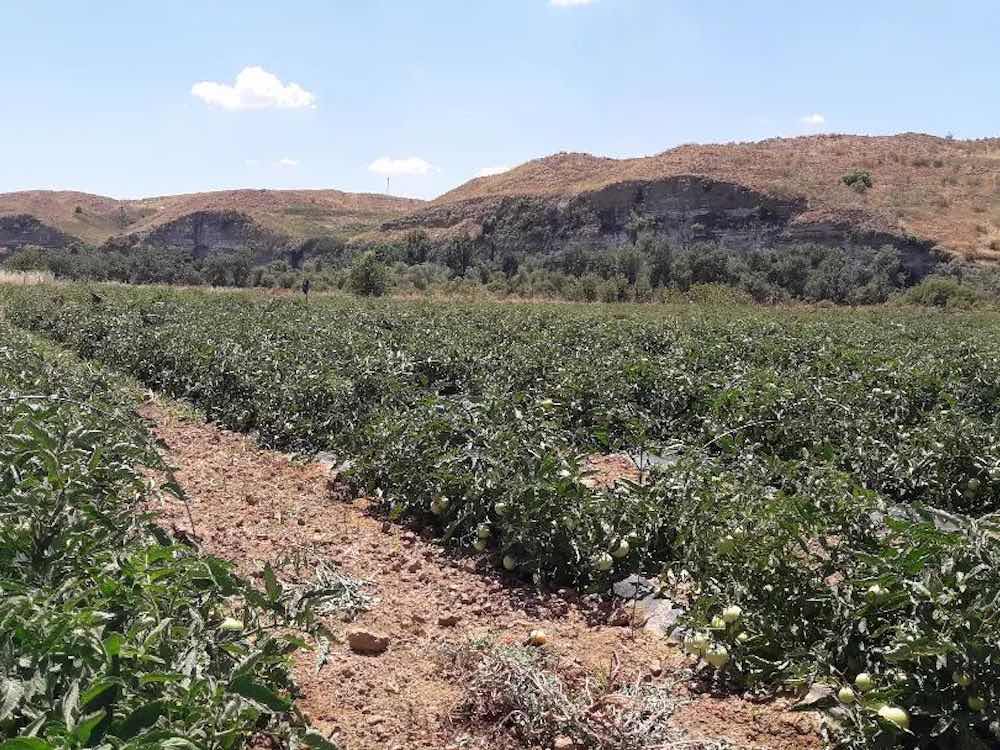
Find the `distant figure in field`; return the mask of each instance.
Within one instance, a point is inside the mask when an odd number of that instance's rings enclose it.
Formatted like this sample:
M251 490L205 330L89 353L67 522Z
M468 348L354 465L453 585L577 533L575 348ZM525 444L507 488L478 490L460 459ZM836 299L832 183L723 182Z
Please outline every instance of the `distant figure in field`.
M310 281L307 277L302 284L302 291L307 301L311 285Z

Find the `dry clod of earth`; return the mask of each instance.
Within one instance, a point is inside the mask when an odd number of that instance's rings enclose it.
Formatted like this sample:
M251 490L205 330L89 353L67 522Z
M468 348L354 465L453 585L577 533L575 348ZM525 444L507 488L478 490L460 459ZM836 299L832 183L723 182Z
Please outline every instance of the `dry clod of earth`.
M347 633L348 645L352 651L359 654L374 655L378 655L384 653L388 648L391 640L388 636L370 631L365 629L353 629Z
M249 438L197 421L170 405L152 401L143 410L188 498L188 505L166 493L151 503L164 528L173 526L197 540L207 552L231 561L240 574L251 577L269 563L278 571L282 560L303 554L364 585L366 604L351 612L353 624L343 625L343 614L331 613L324 622L349 643L344 649L333 649L319 666L315 653L303 652L296 656L295 673L302 694L297 703L318 731L346 750L383 749L500 748L524 747L512 741L506 714L489 724L466 721L461 707L474 699L467 671L442 668L441 649L460 650L461 644L488 638L500 648L520 648L526 633L544 629L548 644L532 652L545 657L551 677L577 692L595 684L642 685L642 694L674 709L665 717L667 734L696 748L753 746L773 750L820 750L818 724L812 715L792 713L786 701L754 702L735 696L707 696L687 688L691 660L661 634L606 625L612 606L568 591L538 592L499 577L485 557L458 566L429 539L397 525L387 525L365 498L331 504L327 469L260 448ZM352 650L350 632L361 649L381 648L378 658ZM568 733L553 727L550 744ZM651 663L660 665L660 676L651 678ZM455 624L428 628L440 618ZM617 747L602 740L586 747ZM605 705L605 714L619 710Z

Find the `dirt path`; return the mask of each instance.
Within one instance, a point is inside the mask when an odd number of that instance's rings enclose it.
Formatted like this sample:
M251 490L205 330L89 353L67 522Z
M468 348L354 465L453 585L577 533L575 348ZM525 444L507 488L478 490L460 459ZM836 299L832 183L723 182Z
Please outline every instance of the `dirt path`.
M787 702L754 703L735 697L688 694L686 679L692 663L665 637L608 624L608 610L576 599L571 592L539 594L502 577L482 560L453 558L413 532L373 516L362 499L346 502L335 499L327 466L294 462L283 454L258 448L249 438L198 421L163 403L151 402L142 409L189 498L197 535L206 551L233 562L243 575L257 575L266 563L303 546L323 553L345 573L368 581L379 602L351 624L331 623L337 631L360 626L389 636L389 650L378 656L357 656L343 643L334 643L327 663L317 674L314 655L302 655L295 672L304 694L299 704L317 727L347 750L490 747L486 728L462 726L454 712L463 689L441 669L439 655L444 646L488 633L508 642L523 642L531 628L544 628L561 674L605 676L614 661L631 674L676 685L681 705L670 721L694 740L729 740L730 745L792 750L815 750L821 747L814 716L789 711ZM191 532L184 505L169 496L153 502L166 527ZM726 747L706 742L699 747Z

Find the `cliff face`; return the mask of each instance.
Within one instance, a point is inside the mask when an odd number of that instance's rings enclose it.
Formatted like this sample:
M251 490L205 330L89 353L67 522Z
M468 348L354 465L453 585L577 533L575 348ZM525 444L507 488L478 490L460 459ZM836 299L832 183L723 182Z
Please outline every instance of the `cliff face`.
M252 253L255 263L263 263L287 251L293 243L288 237L266 230L244 213L236 211L198 211L161 225L144 234L134 234L124 239L116 240L115 245L143 245L175 251L201 259L209 254L248 250Z
M60 248L71 242L126 249L140 245L181 251L198 255L249 248L260 261L279 255L311 239L334 237L344 240L423 207L424 201L385 195L350 193L334 190L256 190L246 189L124 200L70 191L24 191L0 194L1 247L16 248L28 244L52 248Z
M74 243L75 239L50 226L43 223L33 216L25 214L0 216L0 256L29 245L47 248L64 248Z
M706 242L737 250L812 243L830 246L877 247L888 245L898 248L911 275L922 278L938 260L932 243L866 227L865 216L821 221L811 220L806 199L771 195L733 183L694 176L680 176L657 180L631 180L566 197L546 196L483 197L435 205L413 215L383 224L382 231L391 237L420 228L438 242L464 234L490 246L496 252L553 252L575 243L609 248L634 239L640 231L654 231L681 247Z

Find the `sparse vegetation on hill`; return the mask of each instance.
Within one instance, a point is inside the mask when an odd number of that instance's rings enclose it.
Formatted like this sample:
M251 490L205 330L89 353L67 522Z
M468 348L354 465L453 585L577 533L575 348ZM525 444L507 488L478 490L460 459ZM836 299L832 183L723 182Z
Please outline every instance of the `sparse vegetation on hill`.
M739 185L765 194L804 198L808 205L795 219L796 224L845 224L901 236L913 236L944 247L964 258L1000 258L989 242L1000 237L1000 139L965 141L910 133L892 136L822 135L744 143L681 146L647 158L609 159L582 154L560 154L529 162L502 174L474 180L432 201L430 208L515 196L567 197L598 190L617 183L660 180L687 175L701 176ZM868 171L874 183L862 193L847 189L840 178L853 170ZM977 224L988 229L985 235L976 230Z
M78 243L128 248L143 244L182 251L249 250L268 259L297 251L306 240L332 237L362 245L405 244L407 235L418 229L437 247L462 238L490 245L500 254L511 251L542 255L579 241L591 241L610 248L645 231L712 244L759 248L761 239L773 249L808 242L881 246L888 243L907 253L925 253L934 246L952 257L974 261L1000 259L1000 139L965 141L915 134L882 137L827 135L727 144L681 146L647 158L612 159L580 154L559 154L528 162L505 173L473 180L429 202L372 194L353 194L332 190L237 190L121 201L82 193L34 191L0 195L0 246L42 245L49 249ZM28 217L41 225L32 232L2 230L3 219ZM636 226L629 216L638 209L646 225Z
M201 213L218 214L235 213L247 216L265 231L299 242L312 237L333 236L351 236L419 208L423 201L378 194L348 193L336 190L233 190L124 200L70 191L29 191L0 194L0 215L28 215L83 244L98 246L115 237L130 235L142 237L191 215Z

